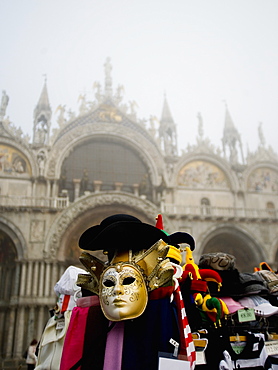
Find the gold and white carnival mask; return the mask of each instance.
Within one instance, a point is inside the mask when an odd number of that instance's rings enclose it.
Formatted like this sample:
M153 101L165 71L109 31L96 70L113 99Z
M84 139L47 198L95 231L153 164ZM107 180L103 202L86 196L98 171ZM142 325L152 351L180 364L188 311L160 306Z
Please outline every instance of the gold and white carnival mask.
M107 268L103 273L100 279L100 288L99 297L102 310L106 318L112 321L119 321L127 319L132 319L140 316L144 311L146 307L148 299L147 289L145 283L142 273L132 265L123 263L120 263L115 266Z
M120 321L139 317L144 311L147 305L148 299L148 292L158 288L171 281L173 276L174 270L172 265L167 257L169 246L162 240L160 240L147 250L135 251L129 250L123 253L116 253L109 264L105 263L97 258L84 251L80 256L80 260L90 274L79 274L77 285L91 291L99 296L101 308L106 318L112 321Z

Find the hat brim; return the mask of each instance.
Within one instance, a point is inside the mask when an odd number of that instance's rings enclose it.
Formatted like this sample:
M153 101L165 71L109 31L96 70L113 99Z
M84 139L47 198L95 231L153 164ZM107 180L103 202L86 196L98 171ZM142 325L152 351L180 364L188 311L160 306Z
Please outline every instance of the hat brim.
M81 236L79 240L79 246L81 249L93 251L100 250L116 250L121 251L130 249L135 251L149 248L159 240L162 239L168 244L170 244L169 237L162 231L154 226L140 222L119 221L111 224L103 228L101 225L94 226L86 230Z
M189 234L185 232L176 232L174 233L169 235L170 243L173 245L184 243L188 244L189 245L191 250L193 251L195 248L195 241L193 237Z

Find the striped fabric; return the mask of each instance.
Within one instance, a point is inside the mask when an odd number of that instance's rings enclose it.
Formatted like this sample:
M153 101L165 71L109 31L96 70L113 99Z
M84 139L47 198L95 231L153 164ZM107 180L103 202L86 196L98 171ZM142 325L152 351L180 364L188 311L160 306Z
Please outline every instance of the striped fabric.
M191 366L191 370L195 369L196 357L195 347L192 336L190 327L188 321L179 285L178 284L174 292L174 300L177 306L178 311L179 327L183 329L180 333L180 344L179 355L187 357L187 361L189 361Z

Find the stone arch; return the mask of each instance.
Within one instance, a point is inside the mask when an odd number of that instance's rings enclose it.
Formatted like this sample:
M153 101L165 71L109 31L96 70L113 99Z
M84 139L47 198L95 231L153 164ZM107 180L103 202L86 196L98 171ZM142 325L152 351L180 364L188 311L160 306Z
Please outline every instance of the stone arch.
M16 257L19 261L25 257L25 251L27 250L26 243L26 242L21 232L13 223L6 219L0 216L0 231L2 231L7 237L11 239L14 245L16 252Z
M271 193L278 194L278 170L277 166L272 163L266 162L262 162L250 167L246 170L245 177L245 187L248 192L263 193Z
M51 151L49 158L47 172L48 176L59 178L62 164L66 157L79 145L90 140L112 140L117 141L129 146L132 150L136 152L141 158L150 170L153 185L158 186L161 180L160 172L165 166L159 149L138 132L134 132L130 127L122 127L122 126L109 123L101 123L89 122L88 124L81 126L77 126L66 134L58 141L55 144Z
M238 187L237 181L235 177L223 161L216 157L212 155L205 154L191 155L185 156L181 158L176 167L175 172L173 175L173 180L177 184L181 184L181 179L183 175L185 175L186 170L190 170L190 166L191 167L203 166L208 168L203 168L207 175L206 179L207 183L202 180L202 186L208 190L211 186L221 188L228 190L232 190ZM209 181L213 181L212 185L209 184Z
M143 153L133 146L123 141L122 138L105 137L97 135L83 141L75 146L73 150L69 151L62 164L59 185L59 193L64 189L68 189L70 201L72 201L77 197L84 195L85 191L93 192L98 190L105 191L115 190L117 186L124 191L132 193L137 192L146 195L148 199L152 199L155 177L152 170ZM77 185L77 190L78 195L74 197L74 189ZM73 180L77 184L74 188Z
M201 248L201 254L217 252L223 252L235 256L236 260L236 268L241 272L253 272L254 268L262 261L266 258L263 254L262 249L254 239L244 230L234 225L221 224L209 231L203 240Z
M0 289L0 300L8 302L13 294L14 290L14 286L17 286L19 276L15 275L16 262L23 257L23 239L18 229L13 225L0 217L0 282L1 280Z
M0 151L1 152L2 152L4 147L5 147L14 153L10 153L10 159L11 165L16 166L18 166L18 171L15 172L23 176L37 176L37 166L36 161L33 154L24 146L20 145L20 143L16 142L13 140L9 138L1 138ZM24 172L19 172L21 171L20 167L20 163L21 159L23 163L22 162ZM6 153L1 153L4 154Z
M45 256L61 260L65 259L70 263L76 263L80 252L78 245L78 240L81 234L89 227L100 222L101 220L109 215L117 213L127 213L131 214L145 222L155 225L155 219L160 210L154 204L145 199L130 194L117 192L111 193L91 194L81 198L65 210L54 221L49 231L46 243ZM165 228L168 232L172 232L173 226L169 219L165 216L164 221Z

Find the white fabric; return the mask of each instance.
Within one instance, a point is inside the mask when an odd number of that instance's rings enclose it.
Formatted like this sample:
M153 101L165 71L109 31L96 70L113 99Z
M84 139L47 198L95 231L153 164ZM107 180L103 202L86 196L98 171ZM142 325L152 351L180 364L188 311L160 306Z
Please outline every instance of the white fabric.
M37 363L35 370L60 370L60 363L63 347L64 342L70 319L72 311L66 311L64 314L65 324L63 329L56 330L57 321L55 317L51 317L48 322L43 332L39 346L39 351Z
M245 297L239 300L239 303L243 306L247 308L253 308L255 312L256 315L259 316L268 317L275 314L278 314L278 307L271 305L267 300L260 296L256 295L252 296Z
M78 274L82 274L86 273L86 271L80 268L73 266L69 266L65 271L58 282L54 285L54 290L57 296L61 295L59 294L69 295L73 296L75 294L76 290L81 289L75 285L77 280Z

